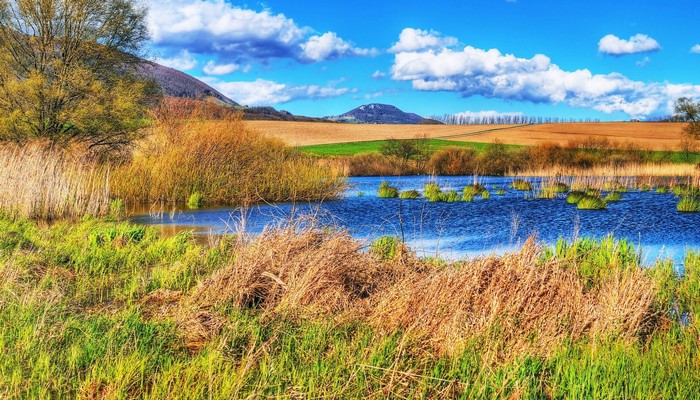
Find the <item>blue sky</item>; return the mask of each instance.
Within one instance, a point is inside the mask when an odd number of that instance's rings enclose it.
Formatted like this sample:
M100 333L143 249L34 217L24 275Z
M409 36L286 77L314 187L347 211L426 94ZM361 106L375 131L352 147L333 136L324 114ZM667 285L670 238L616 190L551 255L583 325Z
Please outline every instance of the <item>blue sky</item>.
M237 102L249 105L269 105L301 115L316 116L338 115L360 105L374 102L392 104L424 116L481 112L520 113L531 116L611 120L646 119L671 114L673 101L682 96L700 99L700 4L697 0L592 1L544 0L421 1L413 0L366 1L275 0L245 2L217 0L150 0L149 27L153 38L149 49L157 61L188 73L210 84Z

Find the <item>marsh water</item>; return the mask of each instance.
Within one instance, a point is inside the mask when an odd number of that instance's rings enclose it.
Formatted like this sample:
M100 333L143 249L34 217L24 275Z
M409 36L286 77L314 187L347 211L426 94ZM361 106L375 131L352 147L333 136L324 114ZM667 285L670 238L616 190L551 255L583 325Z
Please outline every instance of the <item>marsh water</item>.
M492 193L489 199L475 198L473 202L431 203L424 199L415 200L383 199L377 197L377 188L382 181L387 181L403 190L415 189L421 191L426 183L435 181L445 190L454 189L460 192L465 185L474 183L474 177L443 177L414 176L382 178L377 177L349 178L349 187L341 199L314 203L290 203L260 204L244 208L207 208L160 213L141 211L131 219L137 223L159 225L172 231L191 229L202 235L232 233L244 228L250 235L259 233L268 226L288 223L311 214L316 225L347 229L354 237L368 242L385 235L402 237L419 255L454 259L515 250L533 234L542 244L553 245L560 238L572 240L578 237L602 238L612 234L617 239L625 238L642 250L643 262L649 264L660 258L672 258L679 265L688 249L700 249L700 213L681 213L676 210L677 198L672 194L632 191L623 193L621 201L608 203L607 209L598 211L577 210L576 206L567 204L564 199L536 199L530 194L509 188L514 178L479 177L479 182ZM497 195L495 188L505 188L505 194ZM537 179L530 179L537 185Z

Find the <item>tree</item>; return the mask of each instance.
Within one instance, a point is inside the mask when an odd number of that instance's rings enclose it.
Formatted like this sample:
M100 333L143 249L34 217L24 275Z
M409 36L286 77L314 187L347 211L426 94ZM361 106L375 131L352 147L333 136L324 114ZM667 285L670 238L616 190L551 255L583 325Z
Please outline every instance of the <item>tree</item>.
M695 139L700 139L700 102L695 103L690 99L686 97L681 97L676 102L674 106L675 115L675 119L688 122L683 131L688 137Z
M20 141L35 138L46 138L53 144L72 141L84 142L94 149L110 150L129 143L137 136L142 126L147 108L158 95L155 84L140 77L136 71L143 62L141 51L148 38L148 32L145 22L146 10L129 0L0 0L0 139Z
M401 159L405 164L412 160L419 164L427 160L430 152L429 149L429 142L427 137L413 139L401 140L392 138L388 139L380 146L379 151L382 154L388 156L394 156Z

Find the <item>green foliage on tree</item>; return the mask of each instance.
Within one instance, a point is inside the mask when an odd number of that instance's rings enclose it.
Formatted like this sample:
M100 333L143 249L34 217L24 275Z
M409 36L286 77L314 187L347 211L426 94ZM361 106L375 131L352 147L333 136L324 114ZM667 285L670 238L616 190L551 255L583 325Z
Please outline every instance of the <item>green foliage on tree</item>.
M426 161L430 154L430 152L428 140L423 138L402 140L392 138L387 140L384 144L382 144L379 150L381 154L389 156L394 156L406 162L413 160L419 163Z
M681 97L676 102L674 106L675 115L675 119L682 121L688 122L688 124L683 130L686 135L695 139L700 139L700 102L694 102L690 99L686 97Z
M35 138L45 138L55 144L71 141L83 142L96 150L111 150L129 143L137 137L144 123L148 106L157 98L158 92L156 84L140 77L136 71L142 63L142 47L148 39L148 31L145 23L146 9L129 0L0 0L0 139L20 141Z

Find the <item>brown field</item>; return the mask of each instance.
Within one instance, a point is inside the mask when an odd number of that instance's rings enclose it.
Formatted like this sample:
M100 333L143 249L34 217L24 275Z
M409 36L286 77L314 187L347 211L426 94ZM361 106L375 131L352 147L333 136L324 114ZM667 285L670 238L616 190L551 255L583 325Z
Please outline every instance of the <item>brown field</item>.
M295 146L363 141L381 140L389 138L408 139L422 136L468 142L482 142L489 143L497 140L503 143L532 146L547 142L553 142L563 145L575 140L584 140L588 138L605 139L617 143L631 143L638 147L653 150L678 150L680 143L683 123L641 123L619 122L584 123L563 123L520 126L508 125L384 125L260 121L247 121L249 126L264 133L281 138L290 145Z

